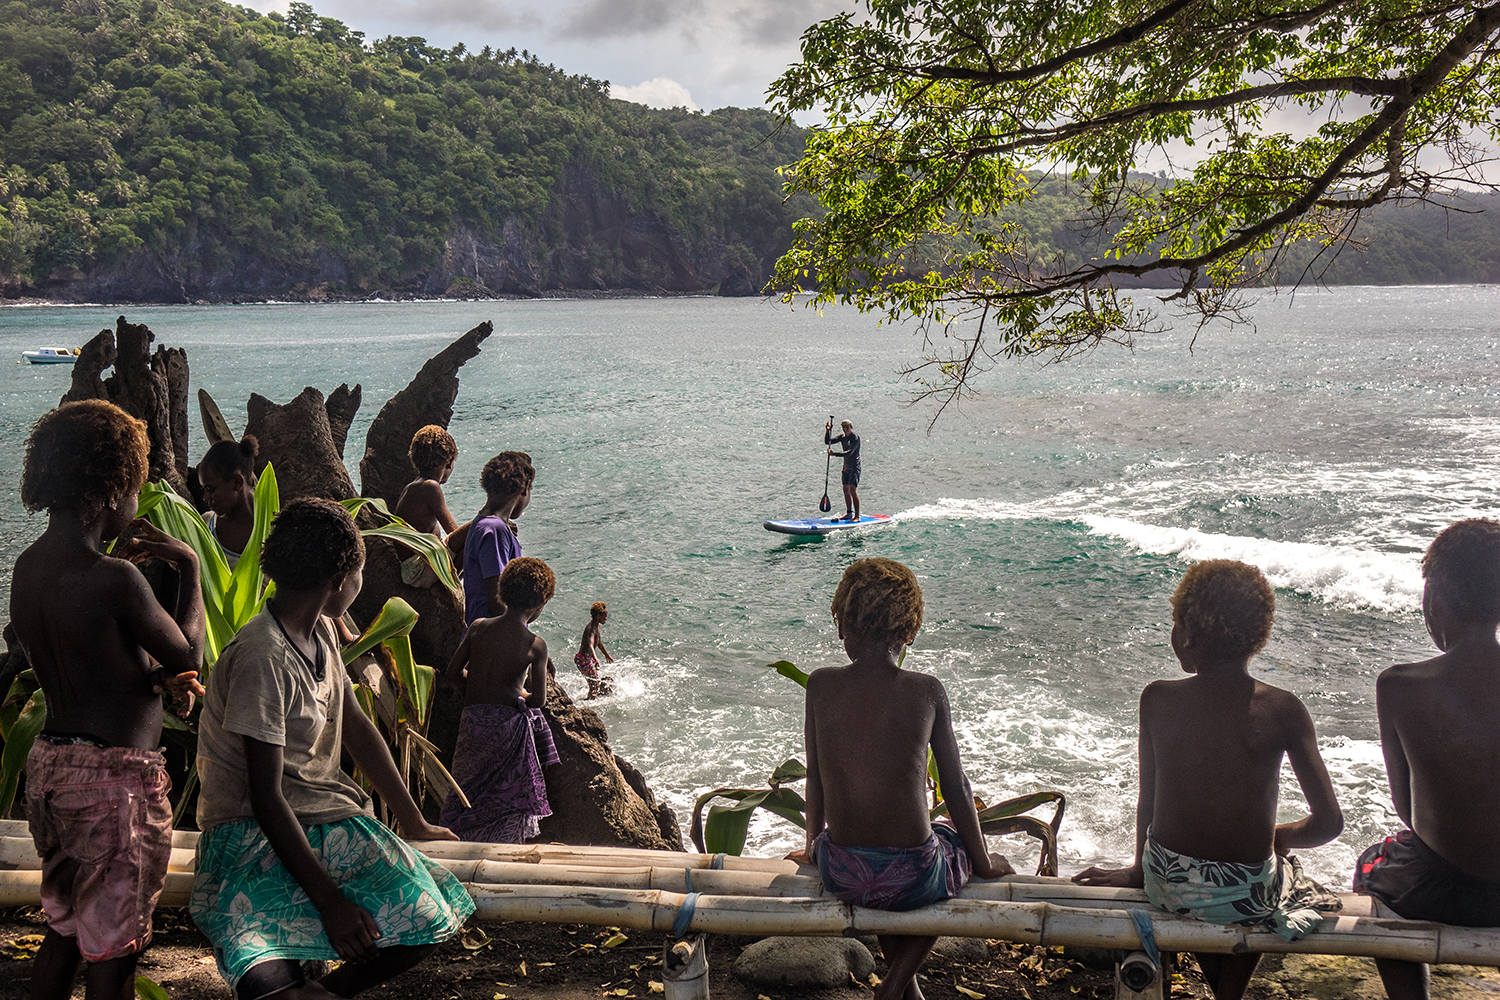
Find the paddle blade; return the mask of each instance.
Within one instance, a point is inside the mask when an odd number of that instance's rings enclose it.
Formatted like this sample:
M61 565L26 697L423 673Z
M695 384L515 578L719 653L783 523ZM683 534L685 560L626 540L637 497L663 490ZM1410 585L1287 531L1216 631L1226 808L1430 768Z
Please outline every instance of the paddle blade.
M831 501L826 491L819 503L819 511L825 513L831 511Z

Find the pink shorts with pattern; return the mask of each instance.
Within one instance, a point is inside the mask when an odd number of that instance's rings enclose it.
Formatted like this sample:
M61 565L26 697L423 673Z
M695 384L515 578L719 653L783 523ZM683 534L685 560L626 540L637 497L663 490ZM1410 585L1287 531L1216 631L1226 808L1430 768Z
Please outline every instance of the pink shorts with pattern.
M39 737L28 755L26 799L30 830L43 866L41 899L49 927L63 936L76 938L79 950L86 961L99 962L139 952L151 941L151 915L164 886L171 849L171 809L167 794L171 784L159 752L132 748L102 748L84 745L52 745Z

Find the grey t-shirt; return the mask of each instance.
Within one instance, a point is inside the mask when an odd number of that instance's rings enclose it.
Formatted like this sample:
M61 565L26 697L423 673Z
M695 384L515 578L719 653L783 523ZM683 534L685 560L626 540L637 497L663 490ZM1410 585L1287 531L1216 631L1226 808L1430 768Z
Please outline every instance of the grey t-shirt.
M355 697L331 627L325 620L315 632L325 670L320 681L266 609L247 623L222 652L210 676L200 723L197 763L201 787L197 816L202 831L225 822L253 817L248 786L243 736L283 747L282 794L303 826L336 822L358 814L372 815L369 796L340 768L342 716L345 700Z

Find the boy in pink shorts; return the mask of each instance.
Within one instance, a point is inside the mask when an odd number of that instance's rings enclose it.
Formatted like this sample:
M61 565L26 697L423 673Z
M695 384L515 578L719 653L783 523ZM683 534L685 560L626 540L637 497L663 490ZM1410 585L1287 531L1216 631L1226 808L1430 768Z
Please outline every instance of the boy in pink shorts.
M598 660L594 652L595 646L610 664L614 660L603 644L600 628L609 619L606 603L598 600L590 606L591 618L582 635L579 650L575 655L575 664L588 683L588 699L595 699L601 694L610 694L613 689L612 678L600 676Z
M34 962L31 996L37 1000L69 998L80 963L87 962L87 1000L117 1000L132 993L137 956L150 943L152 911L164 885L171 846L170 782L159 754L165 688L179 698L184 716L203 689L196 680L204 646L205 622L197 558L190 547L135 518L138 491L148 472L146 426L109 402L94 400L65 404L39 420L27 444L21 498L29 511L48 510L48 529L15 561L10 609L17 636L43 690L47 721L27 760L27 812L34 843L43 863L42 904L50 927ZM155 557L175 566L180 582L174 611L169 615L156 601L144 577L131 560ZM131 536L108 557L101 547L130 528Z

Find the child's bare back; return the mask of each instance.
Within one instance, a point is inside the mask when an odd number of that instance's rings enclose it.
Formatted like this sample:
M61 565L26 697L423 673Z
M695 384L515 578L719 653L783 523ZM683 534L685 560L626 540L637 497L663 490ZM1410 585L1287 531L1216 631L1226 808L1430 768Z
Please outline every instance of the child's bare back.
M540 685L527 683L533 673L539 670L545 684L545 665L548 657L546 642L531 632L521 612L508 608L502 616L477 620L472 624L449 669L449 679L459 681L453 667L466 668L465 705L510 703L527 696L528 687L545 689Z

